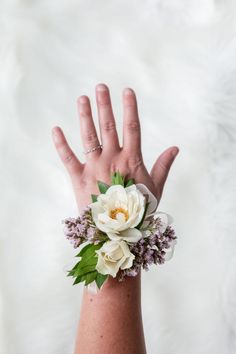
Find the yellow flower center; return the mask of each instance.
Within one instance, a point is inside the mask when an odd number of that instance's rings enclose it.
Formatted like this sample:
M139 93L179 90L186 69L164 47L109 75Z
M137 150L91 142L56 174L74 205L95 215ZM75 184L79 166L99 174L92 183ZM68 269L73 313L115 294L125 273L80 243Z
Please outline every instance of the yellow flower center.
M125 221L127 221L129 216L128 213L128 211L122 208L114 208L116 209L112 209L110 212L110 217L113 219L117 219L117 214L122 213L124 215L125 219Z

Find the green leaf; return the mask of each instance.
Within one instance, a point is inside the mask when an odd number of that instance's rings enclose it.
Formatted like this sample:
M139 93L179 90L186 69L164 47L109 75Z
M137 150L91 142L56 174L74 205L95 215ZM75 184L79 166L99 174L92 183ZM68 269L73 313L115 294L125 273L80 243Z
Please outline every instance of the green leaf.
M98 258L96 252L97 247L94 246L95 245L90 245L93 247L88 248L87 250L83 255L75 271L74 272L75 275L81 275L89 272L95 270ZM100 245L99 246L100 248Z
M84 266L80 267L79 266L74 274L74 276L81 276L91 272L95 271L97 262L97 259L96 262L92 264L88 264Z
M115 178L116 172L115 173L111 173L111 178L110 176L112 185L116 184L113 182L115 182Z
M104 242L101 242L97 244L96 245L91 243L88 244L80 250L80 252L74 257L81 257L85 255L86 254L94 253L94 250L96 250L100 249L103 243Z
M92 248L90 247L94 245L91 244L89 244L87 245L81 249L81 251L75 256L78 257L82 257L84 254L85 253L90 249Z
M73 268L69 271L68 272L67 276L72 276L76 270L77 267L79 263L78 261Z
M82 276L78 276L78 278L77 276L73 284L74 285L85 280L86 279Z
M145 206L145 208L143 216L140 222L136 227L138 229L141 227L146 215L148 206L150 203L151 202L147 202Z
M94 281L95 280L96 280L98 274L100 274L96 271L91 271L93 272L90 272L82 276L77 276L73 284L74 285L78 284L79 283L84 281L85 283L85 285L87 285Z
M103 284L108 277L108 275L104 275L100 273L97 273L97 276L95 280L98 287L100 289Z
M96 271L92 272L91 272L85 275L85 285L87 285L95 280L97 276L98 272Z
M107 184L101 181L97 181L97 183L100 193L104 194L104 192L105 194L107 190L110 186Z
M73 285L74 285L82 281L81 278L82 277L77 277L74 282Z
M126 182L125 187L128 187L134 184L134 179L130 179Z
M111 181L112 179L112 185L120 185L124 186L124 177L122 176L121 175L119 171L115 172L112 176Z
M96 195L92 194L91 197L93 203L97 201L97 199L98 195Z
M89 244L84 247L79 253L77 256L81 257L81 260L69 271L68 276L71 276L75 278L74 284L85 281L86 285L95 280L98 274L96 267L98 259L96 252L99 248L101 248L104 242L100 242L99 244Z
M74 275L76 271L77 270L72 270L68 271L67 277L68 276L72 276L72 277L76 276Z

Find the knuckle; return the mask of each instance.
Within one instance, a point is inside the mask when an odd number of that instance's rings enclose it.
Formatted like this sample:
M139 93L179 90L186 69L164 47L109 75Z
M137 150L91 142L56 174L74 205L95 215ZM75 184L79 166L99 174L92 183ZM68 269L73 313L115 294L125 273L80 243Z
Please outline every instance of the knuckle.
M66 146L65 142L56 142L55 144L56 148L60 154L60 150L61 152L65 147Z
M164 164L161 160L159 163L160 168L162 169L164 173L167 173L169 169L168 168L166 164Z
M110 101L108 100L109 101L105 100L103 101L99 101L98 103L100 108L105 108L110 107Z
M116 125L115 122L111 121L106 121L108 122L103 122L102 125L102 129L107 132L113 131L116 129Z
M96 132L92 131L90 131L86 133L86 137L85 137L87 142L93 142L97 140L97 136Z
M73 151L67 148L65 148L61 151L61 155L62 161L63 161L65 165L71 165L76 163L77 161L77 160L73 152L71 152Z
M63 156L63 160L65 164L71 164L73 163L75 159L73 154L69 152L67 153Z
M70 148L66 143L60 143L58 147L57 148L59 155L62 161L65 166L69 171L69 172L73 172L73 170L77 170L78 166L79 168L79 163L77 158L73 152Z
M131 121L126 124L127 130L131 133L139 133L140 131L140 125L138 120L133 120Z
M128 164L130 168L135 169L139 169L143 164L143 160L141 155L136 155L128 157Z
M80 117L84 120L87 120L91 118L90 111L89 107L86 106L82 108L81 109L79 112Z
M108 110L110 108L111 104L110 98L108 94L106 93L108 92L104 92L101 97L98 97L98 104L100 108L104 108L102 107L107 108L108 106Z

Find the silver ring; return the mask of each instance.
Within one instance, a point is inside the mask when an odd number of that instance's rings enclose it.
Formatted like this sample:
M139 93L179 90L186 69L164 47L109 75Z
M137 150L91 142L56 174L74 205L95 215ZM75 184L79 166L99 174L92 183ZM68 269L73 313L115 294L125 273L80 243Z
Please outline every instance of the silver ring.
M88 151L84 151L84 154L87 154L101 148L102 150L102 144L100 144L92 148L87 150Z

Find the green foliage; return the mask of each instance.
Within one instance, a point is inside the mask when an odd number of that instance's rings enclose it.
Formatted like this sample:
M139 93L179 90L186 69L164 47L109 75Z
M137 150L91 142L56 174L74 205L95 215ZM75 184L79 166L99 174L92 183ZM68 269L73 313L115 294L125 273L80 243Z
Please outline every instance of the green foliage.
M126 176L122 176L119 171L118 171L111 175L112 186L113 185L122 185L124 187L128 187L132 185L133 183L134 185L134 179L130 179L126 180L125 177Z
M97 197L99 196L92 194L91 197L93 203L97 201Z
M126 182L125 183L125 187L128 187L134 184L134 179L130 179Z
M108 275L105 275L98 273L96 278L95 280L98 287L100 289L102 285L105 281L107 279Z
M107 190L110 186L107 184L101 181L97 181L97 183L100 193L104 194L104 192L105 194Z
M120 185L124 186L124 177L122 176L121 175L119 171L118 171L113 174L111 176L112 185Z
M86 286L87 285L95 280L98 287L100 288L106 279L107 279L108 275L103 275L99 273L96 269L97 262L98 258L96 252L96 250L100 249L102 247L103 243L104 242L100 242L100 243L96 245L92 244L89 244L84 247L76 256L77 257L81 257L80 261L69 271L68 272L68 276L72 276L75 280L73 284L74 285L76 284L84 281Z

